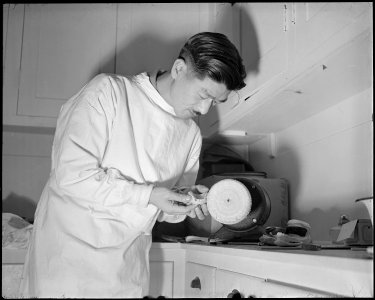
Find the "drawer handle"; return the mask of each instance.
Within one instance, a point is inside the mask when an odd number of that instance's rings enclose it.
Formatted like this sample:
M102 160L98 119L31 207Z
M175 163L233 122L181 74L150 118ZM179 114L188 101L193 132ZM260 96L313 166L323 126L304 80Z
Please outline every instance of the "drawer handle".
M237 289L233 289L232 292L227 295L227 298L243 298L241 294Z
M196 288L201 289L201 283L199 277L195 277L191 282L191 288Z

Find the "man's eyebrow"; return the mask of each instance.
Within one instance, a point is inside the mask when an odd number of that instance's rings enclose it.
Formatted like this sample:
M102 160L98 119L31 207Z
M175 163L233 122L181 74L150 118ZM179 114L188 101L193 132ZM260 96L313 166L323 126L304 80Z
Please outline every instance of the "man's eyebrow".
M223 103L227 101L229 99L227 98L220 100L216 100L220 103Z
M220 103L222 103L226 102L228 98L223 99L221 100L217 99L214 97L205 89L204 91L208 97L209 97Z

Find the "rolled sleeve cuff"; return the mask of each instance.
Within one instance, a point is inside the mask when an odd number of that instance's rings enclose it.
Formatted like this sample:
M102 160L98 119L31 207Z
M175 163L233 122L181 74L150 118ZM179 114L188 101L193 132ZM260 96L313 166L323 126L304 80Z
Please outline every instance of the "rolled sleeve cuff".
M168 214L164 212L161 212L159 215L157 220L160 222L177 223L184 221L186 219L186 215L174 215Z
M155 185L149 184L151 185L141 184L134 184L132 187L132 196L128 197L128 193L129 191L126 187L123 191L125 199L126 198L129 198L129 204L130 204L142 207L147 207L149 202L151 193L154 186Z

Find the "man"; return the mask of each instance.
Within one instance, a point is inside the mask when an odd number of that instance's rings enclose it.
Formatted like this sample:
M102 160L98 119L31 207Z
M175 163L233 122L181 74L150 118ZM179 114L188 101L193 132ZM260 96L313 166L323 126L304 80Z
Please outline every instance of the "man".
M191 118L206 114L211 107L226 100L230 92L244 87L245 71L240 57L234 45L223 34L204 32L191 37L184 46L169 72L144 73L131 77L103 74L98 75L79 92L64 104L58 118L52 152L52 163L50 177L44 189L36 210L34 228L25 262L24 276L21 286L21 295L25 297L107 297L142 297L148 295L149 279L149 251L152 242L151 231L156 221L181 222L188 216L203 219L208 213L206 204L195 206L190 203L190 196L173 192L172 189L187 186L196 193L208 192L205 186L194 186L198 170L202 139L199 128Z

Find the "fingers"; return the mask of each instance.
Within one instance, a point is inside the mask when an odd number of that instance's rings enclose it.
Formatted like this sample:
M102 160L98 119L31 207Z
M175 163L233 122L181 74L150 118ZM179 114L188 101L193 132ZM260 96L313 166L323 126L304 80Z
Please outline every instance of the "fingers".
M190 195L184 194L176 193L172 191L171 191L169 195L169 199L175 201L186 204L190 203L191 201L192 200Z
M195 212L197 217L198 217L199 220L204 220L205 217L200 207L198 206L197 205L194 209Z
M188 215L193 209L194 211L194 206L192 205L182 205L178 203L180 202L172 202L172 206L168 212L168 213L177 214L184 214Z
M209 212L206 204L199 205L201 206L201 209L204 215L207 216L209 215Z
M193 208L187 215L192 218L196 218L196 217L201 220L204 220L206 215L207 217L209 214L209 212L206 205L204 204L202 205L198 205Z
M150 197L150 203L153 204L162 210L169 214L173 214L180 215L182 214L187 215L192 218L198 218L202 220L209 215L209 212L206 204L202 204L198 205L192 203L192 196L187 194L183 194L164 188L159 187L155 187ZM202 185L196 185L198 186L193 186L200 194L208 192L208 188Z
M196 214L194 209L193 209L186 215L189 216L191 218L196 218Z

